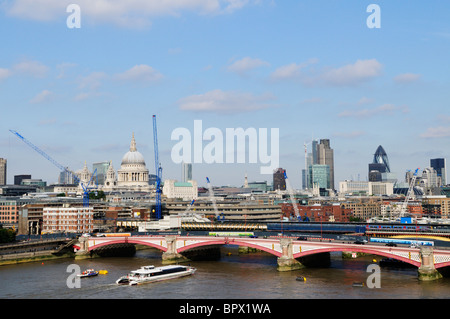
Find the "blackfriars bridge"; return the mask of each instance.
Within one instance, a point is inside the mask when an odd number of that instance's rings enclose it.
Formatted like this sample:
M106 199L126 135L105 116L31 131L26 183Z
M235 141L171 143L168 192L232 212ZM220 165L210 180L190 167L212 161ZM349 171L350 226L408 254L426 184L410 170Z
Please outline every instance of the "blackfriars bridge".
M158 249L163 252L162 257L163 263L177 263L189 261L181 253L188 250L225 245L235 245L258 249L277 256L278 271L286 271L299 269L304 266L297 259L316 254L335 252L357 252L387 257L408 263L418 268L418 275L420 280L434 280L442 277L439 270L450 266L450 250L438 249L428 246L423 246L419 248L403 247L394 247L371 244L340 243L329 241L317 241L299 240L284 237L278 238L253 238L249 237L209 236L149 235L135 236L97 237L79 237L79 243L75 246L79 249L76 254L78 258L85 256L90 256L93 251L105 246L117 244L133 244L149 246Z

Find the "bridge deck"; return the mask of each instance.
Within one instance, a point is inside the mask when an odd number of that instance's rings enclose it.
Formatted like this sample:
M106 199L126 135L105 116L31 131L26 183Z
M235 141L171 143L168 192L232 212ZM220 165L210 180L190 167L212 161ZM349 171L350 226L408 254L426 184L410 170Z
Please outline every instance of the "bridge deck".
M368 244L362 245L351 243L343 243L331 241L310 241L294 240L290 239L290 243L292 251L292 257L297 258L308 255L326 252L340 251L347 252L359 252L383 256L397 259L414 265L418 267L421 265L420 248L400 247L393 247L377 244ZM203 246L220 245L234 245L251 247L265 251L274 255L280 257L284 254L283 249L282 238L259 238L219 236L215 237L211 236L170 236L174 238L174 249L178 253L191 249ZM90 251L106 245L125 243L139 244L153 247L165 252L169 249L169 245L166 236L129 236L125 237L90 237L88 240ZM433 249L435 268L450 266L450 250L438 249Z

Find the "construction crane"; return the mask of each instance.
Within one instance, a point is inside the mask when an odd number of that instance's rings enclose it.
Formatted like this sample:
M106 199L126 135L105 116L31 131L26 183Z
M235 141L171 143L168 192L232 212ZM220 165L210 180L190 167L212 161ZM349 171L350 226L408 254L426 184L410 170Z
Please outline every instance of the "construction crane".
M408 203L412 195L415 184L416 179L418 174L419 168L417 168L414 173L412 178L410 182L409 188L407 193L406 196L405 200L402 205L401 208L400 216L402 217L406 214Z
M91 190L97 189L98 185L97 184L92 187L88 186L92 183L93 178L96 174L97 168L93 173L89 182L85 184L79 179L77 175L66 167L60 164L55 160L24 137L16 131L12 130L8 130L15 135L33 149L56 166L62 171L64 171L73 176L75 183L79 183L82 187L83 191L83 207L89 207L89 195Z
M289 180L287 176L286 171L284 171L284 176L286 185L294 211L295 215L295 216L298 220L300 217L299 211L297 205L297 203L294 198L293 194L293 190L290 184Z
M157 130L156 119L156 115L153 115L153 129L154 147L155 163L156 185L156 192L155 199L156 205L155 212L155 216L157 219L161 219L161 191L162 193L161 187L162 169L161 165L159 161L158 144Z

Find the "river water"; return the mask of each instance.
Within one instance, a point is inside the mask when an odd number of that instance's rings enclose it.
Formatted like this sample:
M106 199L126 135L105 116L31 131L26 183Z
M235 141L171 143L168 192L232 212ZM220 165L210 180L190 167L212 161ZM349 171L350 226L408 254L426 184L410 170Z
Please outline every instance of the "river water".
M380 288L354 287L353 282L366 282L369 275L367 268L377 256L368 256L350 260L342 259L340 253L332 253L331 258L331 266L327 268L311 268L288 272L278 272L276 257L263 252L244 254L238 254L237 247L223 247L220 261L202 261L189 263L198 269L194 276L136 286L119 286L114 283L119 277L144 265L161 265L161 253L153 249L137 250L135 257L108 257L83 260L65 259L4 266L0 266L0 299L7 299L129 299L221 299L225 300L252 299L400 299L445 299L450 297L450 277L432 282L419 282L416 269L391 269L381 268L380 279ZM68 277L74 273L67 268L72 264L76 264L83 270L90 268L107 270L108 274L95 277L81 279L79 288L68 288ZM307 279L303 282L295 280L299 275Z

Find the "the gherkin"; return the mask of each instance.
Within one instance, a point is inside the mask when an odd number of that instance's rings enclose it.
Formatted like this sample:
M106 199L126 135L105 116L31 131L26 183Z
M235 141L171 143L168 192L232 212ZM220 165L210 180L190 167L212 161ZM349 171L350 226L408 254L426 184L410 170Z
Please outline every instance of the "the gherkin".
M382 173L389 173L390 171L390 167L388 157L385 151L381 145L377 148L377 149L374 155L372 164L369 164L369 171L374 170L378 171Z

